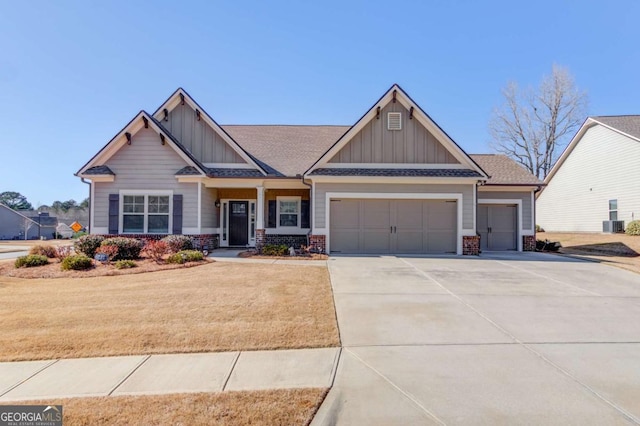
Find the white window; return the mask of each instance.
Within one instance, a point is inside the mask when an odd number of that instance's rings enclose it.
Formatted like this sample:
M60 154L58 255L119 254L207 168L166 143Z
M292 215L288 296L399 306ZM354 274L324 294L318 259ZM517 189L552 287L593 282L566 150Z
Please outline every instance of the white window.
M615 200L609 200L609 220L612 221L617 221L618 219L618 212L617 199L613 199Z
M122 211L122 224L121 228L123 233L149 233L168 234L170 229L171 196L167 195L130 195L124 194L121 199Z
M301 222L301 207L300 209L301 201L301 197L277 197L277 228L300 228Z

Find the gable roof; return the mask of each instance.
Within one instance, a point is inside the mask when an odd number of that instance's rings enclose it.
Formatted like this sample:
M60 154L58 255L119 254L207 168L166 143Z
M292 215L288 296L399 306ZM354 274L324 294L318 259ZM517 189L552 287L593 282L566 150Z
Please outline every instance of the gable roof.
M159 121L163 119L164 115L164 110L170 111L183 102L189 105L194 110L199 111L205 122L242 158L248 163L253 166L263 174L267 175L268 171L248 152L244 149L199 105L183 88L179 87L153 114L154 118Z
M206 174L205 167L165 128L153 117L143 110L142 110L122 129L93 157L75 174L76 176L89 175L95 175L99 172L104 172L101 174L113 174L113 172L103 164L116 153L126 142L125 134L128 133L134 134L144 126L148 126L161 136L185 161L189 165L199 171L201 175Z
M235 139L243 148L252 153L256 159L267 165L272 169L271 174L294 177L303 173L348 130L349 126L293 125L222 125L223 129Z
M32 219L26 216L18 211L13 209L6 205L2 203L0 203L0 208L3 208L11 212L12 213L22 217L22 218L27 220L38 226L40 226L40 224Z
M372 120L377 113L377 107L381 108L394 100L399 102L406 108L415 110L413 117L429 131L461 164L468 165L470 169L475 171L482 177L487 177L487 175L478 164L474 162L458 144L438 125L431 118L418 104L413 101L399 85L393 84L387 92L338 140L304 173L309 174L316 168L321 167L337 154L368 122Z
M620 116L599 116L589 117L593 120L620 132L639 140L640 142L640 115L624 115Z
M490 176L485 185L520 185L524 186L531 185L543 185L542 181L512 159L503 154L470 154L471 158L483 168Z
M552 168L545 178L544 182L547 185L571 153L577 144L588 130L593 126L600 125L630 138L640 142L640 115L621 115L619 116L599 116L587 117L585 121L573 137Z

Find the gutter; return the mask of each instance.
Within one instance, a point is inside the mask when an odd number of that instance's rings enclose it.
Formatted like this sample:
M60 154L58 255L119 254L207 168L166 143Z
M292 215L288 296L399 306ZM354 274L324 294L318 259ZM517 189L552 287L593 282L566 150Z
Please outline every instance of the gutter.
M310 236L313 230L312 216L313 202L313 187L311 183L309 183L305 182L305 177L306 176L302 175L300 177L301 181L305 186L309 187L310 194L309 201L309 216L310 228L308 233L307 234L307 247L310 246Z

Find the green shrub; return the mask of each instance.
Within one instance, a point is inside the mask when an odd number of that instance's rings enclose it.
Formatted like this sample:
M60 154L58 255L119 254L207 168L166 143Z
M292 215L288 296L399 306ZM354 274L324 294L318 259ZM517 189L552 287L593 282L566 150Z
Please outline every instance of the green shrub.
M143 247L143 243L135 238L117 237L113 237L102 240L101 246L116 246L118 249L118 253L113 258L114 261L121 260L134 260L140 258L140 253Z
M120 261L116 261L114 265L116 269L127 269L137 267L137 264L132 260L118 260Z
M48 264L48 257L43 255L35 254L30 254L30 255L18 257L14 264L16 268L27 267L33 267L42 266Z
M535 227L535 231L538 232L545 232L543 228L541 226L536 224Z
M62 270L85 270L91 268L93 265L92 259L82 254L78 255L73 255L69 256L62 260L61 265Z
M629 223L625 231L627 235L633 235L635 236L640 235L640 220L634 220Z
M50 245L36 245L31 248L29 252L30 255L40 255L45 256L48 258L55 258L56 256L56 248Z
M289 254L289 247L286 245L267 244L263 246L261 254L269 256L285 256Z
M168 257L167 262L170 263L182 264L188 262L193 262L200 261L204 260L204 256L202 252L195 250L184 250L177 253L173 254Z
M88 232L80 231L78 232L74 232L74 233L71 238L74 239L76 239L89 234L86 233Z
M85 255L90 258L93 258L97 249L101 244L104 240L103 236L89 234L84 236L79 237L74 243L74 248L76 252L81 253Z
M184 235L170 235L163 238L161 241L167 244L170 253L176 253L185 250L192 250L194 247L193 242L191 237Z

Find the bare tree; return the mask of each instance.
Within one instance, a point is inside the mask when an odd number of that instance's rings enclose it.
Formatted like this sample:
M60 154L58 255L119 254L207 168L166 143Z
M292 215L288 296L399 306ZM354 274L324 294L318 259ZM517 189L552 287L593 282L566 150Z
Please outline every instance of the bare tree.
M544 179L559 156L571 135L576 131L585 119L588 102L587 94L576 87L573 77L566 68L553 65L551 75L544 76L539 88L522 90L512 81L502 91L505 101L501 107L494 109L489 128L492 139L490 146L496 151L514 159L539 178Z

